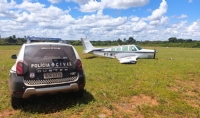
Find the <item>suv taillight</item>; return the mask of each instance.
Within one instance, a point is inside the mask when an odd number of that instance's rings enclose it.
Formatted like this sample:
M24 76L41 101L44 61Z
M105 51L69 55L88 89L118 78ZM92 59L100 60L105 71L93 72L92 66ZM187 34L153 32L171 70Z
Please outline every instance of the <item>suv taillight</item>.
M78 65L78 71L81 71L82 69L82 64L81 60L78 59L77 61Z
M18 76L23 75L23 68L24 64L23 61L18 61L16 67L16 73Z

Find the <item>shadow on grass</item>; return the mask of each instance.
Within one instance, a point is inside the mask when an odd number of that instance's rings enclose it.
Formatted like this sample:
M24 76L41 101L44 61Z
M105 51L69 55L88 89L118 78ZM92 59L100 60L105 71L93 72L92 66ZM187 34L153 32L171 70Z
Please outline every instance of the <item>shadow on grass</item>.
M89 59L98 58L98 56L88 56L90 57L86 57L85 59Z
M93 96L88 92L85 89L83 97L79 98L74 97L73 94L74 93L68 93L52 95L43 96L39 97L35 97L26 99L23 100L23 107L20 109L25 112L36 113L45 113L45 114L49 113L53 113L61 111L78 105L78 106L82 104L88 104L90 102L95 100Z
M91 56L83 58L86 59L92 59L96 58L109 59L114 59L112 58L111 58L103 56Z

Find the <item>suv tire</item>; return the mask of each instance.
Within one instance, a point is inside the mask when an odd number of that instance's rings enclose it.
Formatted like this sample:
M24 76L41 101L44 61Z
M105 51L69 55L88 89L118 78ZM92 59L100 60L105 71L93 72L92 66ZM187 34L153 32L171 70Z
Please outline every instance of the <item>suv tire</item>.
M19 109L20 108L22 103L22 99L20 98L18 98L11 96L11 105L13 108L14 109Z

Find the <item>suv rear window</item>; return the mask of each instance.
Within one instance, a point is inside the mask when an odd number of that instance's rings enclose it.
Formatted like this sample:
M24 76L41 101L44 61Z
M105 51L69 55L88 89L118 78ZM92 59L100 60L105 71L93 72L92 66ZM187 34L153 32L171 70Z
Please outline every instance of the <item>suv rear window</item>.
M31 46L26 46L25 48L24 57L26 61L28 60L32 62L41 62L52 61L52 59L69 59L69 61L73 62L77 59L76 58L73 48L70 46L66 46L50 45L29 45Z

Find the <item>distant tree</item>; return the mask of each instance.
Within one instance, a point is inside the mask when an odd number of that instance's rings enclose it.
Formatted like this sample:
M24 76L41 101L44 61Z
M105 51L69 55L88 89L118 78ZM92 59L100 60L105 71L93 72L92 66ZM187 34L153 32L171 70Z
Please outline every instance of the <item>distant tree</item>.
M177 42L181 43L186 41L183 39L177 39Z
M120 46L122 44L122 40L119 38L118 38L117 42Z
M124 38L124 42L126 42L126 38Z
M19 44L17 45L25 43L27 41L23 38L16 38L16 44Z
M171 37L167 40L170 42L174 42L172 43L177 42L177 38L175 37Z
M73 42L73 45L81 45L81 41L79 40L77 40Z
M127 41L128 44L133 44L137 41L132 37L129 37L129 39Z
M15 39L11 36L9 36L6 40L7 42L11 44L16 43L16 39Z
M96 40L96 45L102 45L100 40L98 40L97 42Z
M111 45L112 42L109 40L107 41L106 42L107 45Z
M143 41L146 43L151 43L151 41L147 40Z
M123 40L123 44L127 44L127 39L125 37Z
M192 42L192 39L187 39L186 42Z
M12 38L15 39L16 39L16 35L13 35Z

